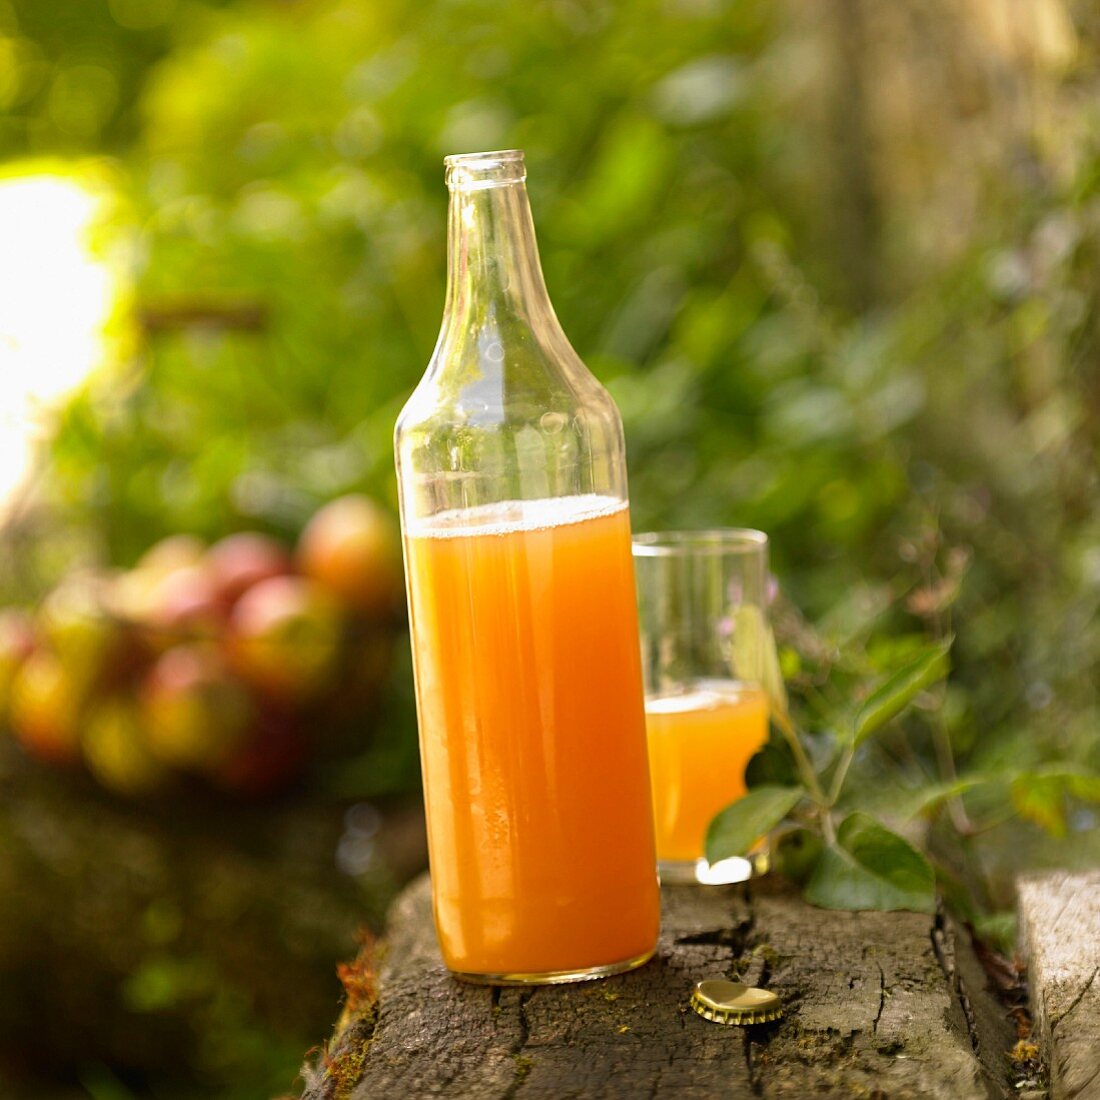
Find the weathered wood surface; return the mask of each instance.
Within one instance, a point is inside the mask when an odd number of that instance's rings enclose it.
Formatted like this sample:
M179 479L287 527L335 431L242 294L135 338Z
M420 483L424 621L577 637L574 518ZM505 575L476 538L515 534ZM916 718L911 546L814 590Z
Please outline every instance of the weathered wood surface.
M779 883L766 881L747 888L665 888L661 943L655 960L631 974L569 986L493 989L462 985L446 975L431 926L429 882L423 877L406 890L393 907L375 998L367 998L345 1017L318 1068L306 1074L308 1100L401 1096L537 1100L621 1096L695 1098L807 1097L814 1096L974 1100L1008 1095L1005 1052L1013 1039L1002 1012L985 990L982 970L944 919L908 913L837 913L810 908ZM688 997L696 979L733 976L774 989L785 1001L786 1019L775 1024L742 1029L707 1022L690 1010Z
M1032 1011L1049 1060L1053 1100L1100 1098L1100 870L1087 873L1059 873L1025 877L1018 883L1020 947L1028 965Z

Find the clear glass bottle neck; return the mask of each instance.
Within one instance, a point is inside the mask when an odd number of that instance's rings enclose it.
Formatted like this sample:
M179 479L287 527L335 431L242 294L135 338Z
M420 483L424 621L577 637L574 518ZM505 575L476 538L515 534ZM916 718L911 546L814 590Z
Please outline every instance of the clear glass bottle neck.
M448 232L448 278L443 330L510 321L524 321L533 328L557 324L543 278L524 178L455 180L452 169Z

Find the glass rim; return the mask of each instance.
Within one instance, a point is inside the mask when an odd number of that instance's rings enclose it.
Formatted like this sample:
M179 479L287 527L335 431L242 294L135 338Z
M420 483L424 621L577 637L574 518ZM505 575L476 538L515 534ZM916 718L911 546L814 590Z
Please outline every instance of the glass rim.
M690 555L717 555L730 554L749 555L766 551L769 541L767 534L756 529L731 527L706 529L640 532L632 536L632 550L635 557L682 557Z
M518 149L452 154L445 157L445 182L450 190L456 192L470 192L521 184L526 180L526 170L523 151Z
M497 167L501 164L524 160L524 151L519 149L504 149L476 152L449 154L444 157L444 164L449 167L454 166L462 166L472 169Z

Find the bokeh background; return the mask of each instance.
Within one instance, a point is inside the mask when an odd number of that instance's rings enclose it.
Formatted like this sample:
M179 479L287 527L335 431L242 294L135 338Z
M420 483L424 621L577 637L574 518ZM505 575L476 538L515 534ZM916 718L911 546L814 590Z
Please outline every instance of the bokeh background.
M37 615L6 620L0 681L15 679L31 645L53 653L24 695L23 735L0 742L0 1093L15 1097L264 1097L292 1093L304 1050L327 1034L340 1002L335 967L422 859L410 674L399 615L370 600L315 607L302 593L326 568L294 560L295 597L257 611L268 658L296 667L320 644L330 651L313 695L261 718L233 783L203 756L203 706L219 708L248 675L222 653L228 611L186 585L166 622L145 587L180 569L208 576L202 546L250 530L291 551L319 508L352 493L373 503L357 559L374 579L387 577L382 529L395 512L391 425L435 343L445 280L445 153L523 147L547 282L566 332L618 402L626 423L635 527L737 524L772 534L784 667L813 716L820 667L864 663L928 634L956 634L950 687L861 763L867 802L942 789L957 775L1003 778L995 793L969 804L942 850L944 883L978 928L1010 945L1011 873L1030 864L1095 862L1100 578L1100 249L1100 15L1086 0L529 0L0 0L0 599ZM168 769L143 741L152 666L179 645L194 659L165 690L186 696ZM36 760L34 729L56 736L67 707L72 763ZM102 667L81 682L68 665L72 634ZM291 761L273 777L262 769L289 743Z

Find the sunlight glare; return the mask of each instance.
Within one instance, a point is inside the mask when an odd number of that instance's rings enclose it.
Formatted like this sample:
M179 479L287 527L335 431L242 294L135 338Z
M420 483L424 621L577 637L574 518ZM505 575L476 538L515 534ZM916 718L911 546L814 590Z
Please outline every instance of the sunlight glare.
M49 431L51 410L99 364L105 352L104 330L112 311L113 283L109 269L90 252L86 239L100 200L76 181L60 175L39 175L0 178L0 520L9 511L13 495L30 474L37 447Z

